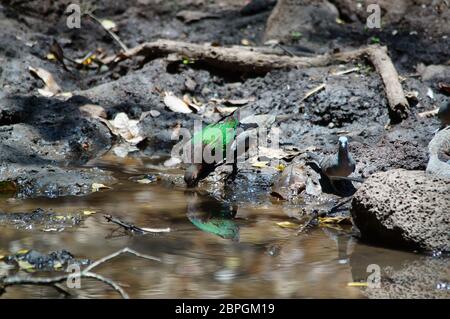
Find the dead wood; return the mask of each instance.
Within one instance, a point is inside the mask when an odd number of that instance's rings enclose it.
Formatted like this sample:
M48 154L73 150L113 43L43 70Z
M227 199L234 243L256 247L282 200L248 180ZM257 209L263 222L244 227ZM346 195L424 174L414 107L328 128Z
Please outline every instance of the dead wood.
M367 58L373 65L382 78L388 102L390 119L393 124L400 122L409 115L409 105L404 94L396 69L387 53L387 48L376 45L372 45L358 49L309 57L283 56L275 54L266 54L267 50L248 47L218 47L207 44L198 44L169 40L158 40L153 42L147 42L117 55L113 61L115 63L137 56L143 56L149 60L175 54L187 59L201 62L212 67L232 72L259 74L263 74L275 69L305 68L325 66L335 63L346 62L363 57Z
M390 58L387 53L387 47L371 46L366 49L367 56L381 77L384 85L385 91L389 106L389 116L393 124L400 122L408 116L409 112L409 105L399 80L398 74Z
M166 56L174 53L189 59L202 62L216 68L224 69L230 72L238 72L243 73L247 72L260 74L275 69L323 66L336 62L346 62L359 57L364 53L366 49L360 49L344 52L320 55L313 57L303 57L281 56L274 54L270 54L262 53L268 49L257 49L238 47L233 47L229 48L212 46L208 44L203 45L171 40L156 40L158 41L144 43L136 47L119 54L115 60L115 62L131 58L135 56L145 56L147 60Z

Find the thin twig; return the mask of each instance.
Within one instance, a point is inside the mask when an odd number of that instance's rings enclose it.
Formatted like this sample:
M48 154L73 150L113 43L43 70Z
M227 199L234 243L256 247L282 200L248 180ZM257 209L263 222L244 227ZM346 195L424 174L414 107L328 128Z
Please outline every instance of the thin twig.
M4 291L5 288L9 286L20 285L32 285L51 286L53 287L62 293L71 295L65 289L57 284L65 282L70 278L91 278L109 285L125 299L129 299L129 295L116 283L112 280L95 273L91 272L92 269L122 254L127 253L137 256L137 257L155 261L160 261L160 259L149 255L142 254L127 247L98 260L89 265L78 274L70 274L52 277L39 277L39 278L28 276L25 277L21 276L13 276L0 278L0 292Z
M311 226L313 221L318 218L318 212L315 210L314 210L311 215L311 217L307 220L305 224L300 227L296 234L296 236L297 236L302 233L305 229Z
M292 57L295 57L296 55L288 49L282 45L278 43L275 45L277 46L281 49L286 53Z
M161 261L159 258L147 255L143 255L127 247L114 253L100 259L94 262L85 268L83 271L88 272L100 265L122 254L129 253L141 258L160 262Z
M93 20L99 24L113 39L117 42L124 51L127 51L128 49L128 48L120 39L115 33L108 29L104 27L104 26L100 20L92 13L90 12L85 12L84 14L88 16Z
M98 274L90 272L84 272L83 275L83 277L95 279L104 283L110 286L121 295L123 299L129 299L129 296L118 284L111 280Z
M159 233L170 232L170 228L142 228L129 223L107 214L105 214L104 217L107 221L115 224L123 228L127 231L132 233L136 233L141 235L151 233Z

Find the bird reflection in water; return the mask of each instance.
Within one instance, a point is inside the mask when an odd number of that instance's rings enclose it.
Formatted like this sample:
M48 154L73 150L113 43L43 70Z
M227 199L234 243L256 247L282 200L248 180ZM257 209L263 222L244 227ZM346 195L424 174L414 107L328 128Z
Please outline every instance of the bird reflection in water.
M237 207L225 202L220 201L210 195L206 196L195 191L188 193L187 216L191 223L204 232L210 233L225 239L230 239L234 241L239 241L239 226L234 219L237 212Z

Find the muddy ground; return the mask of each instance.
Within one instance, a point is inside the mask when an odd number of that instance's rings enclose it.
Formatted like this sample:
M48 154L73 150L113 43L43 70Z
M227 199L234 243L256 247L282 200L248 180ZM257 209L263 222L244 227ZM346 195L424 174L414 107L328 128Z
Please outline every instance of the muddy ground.
M113 186L115 179L110 171L89 166L91 162L123 142L111 132L103 122L79 110L84 104L97 104L104 108L108 119L113 119L118 112L125 112L130 118L139 120L144 112L159 111L144 117L139 126L145 139L131 157L149 156L167 159L174 144L171 135L175 127L192 127L195 118L211 123L221 118L210 99L250 99L244 108L248 114L275 114L277 119L273 125L281 130L280 141L283 148L304 149L314 147L318 154L334 153L338 136L344 134L350 137L350 149L357 162L356 175L366 177L375 172L397 168L425 170L428 159L427 146L439 125L438 118L419 118L418 113L435 109L450 99L439 90L438 83L450 79L449 53L450 41L448 30L438 23L430 24L430 20L445 22L449 11L438 11L432 6L417 1L411 10L417 13L415 20L410 17L391 22L380 30L367 30L361 17L349 17L344 7L339 9L344 23L323 23L306 36L285 43L286 48L298 55L310 56L315 54L360 47L377 41L386 46L401 77L404 91L418 91L418 100L411 100L411 116L400 124L389 127L388 107L382 81L371 65L363 59L340 65L289 70L277 70L261 75L229 73L193 64L174 63L165 58L143 61L137 58L122 62L113 68L79 69L70 67L71 72L66 71L59 62L47 58L53 39L57 40L68 57L75 59L100 48L109 55L119 52L120 48L99 25L87 18L82 19L81 29L67 29L64 11L70 1L32 1L24 3L12 0L0 3L0 181L14 181L17 197L54 197L72 195L82 196L92 191L91 184L98 183ZM144 42L163 38L201 43L210 42L225 46L247 44L261 47L266 22L274 5L272 1L255 12L242 14L243 1L212 1L190 0L176 1L135 0L131 1L97 1L96 16L115 21L119 38L130 48ZM238 176L231 191L206 183L206 189L220 194L225 201L264 203L272 201L270 187L278 175L276 169L263 170L248 166ZM207 106L203 114L180 114L168 110L162 100L160 91L170 91L179 97L188 94ZM71 96L46 97L36 91L44 85L27 71L29 66L49 71L64 92L71 92ZM190 23L183 22L176 15L182 10L197 10L214 14L213 17ZM325 89L303 101L306 92L326 82ZM359 71L341 75L333 75L335 71L347 70L357 66ZM178 175L173 184L182 185L182 166ZM430 88L434 96L427 96Z
M157 89L173 91L177 97L187 93L204 103L214 98L236 99L256 97L255 102L249 102L246 109L257 114L271 113L283 116L274 124L282 130L281 143L301 148L315 146L325 153L333 151L338 133L346 132L352 141L352 150L358 160L358 173L365 176L376 171L392 168L424 169L427 161L426 147L438 125L437 119L416 119L415 114L438 107L448 99L437 90L438 82L448 76L448 67L443 66L435 72L431 67L419 74L415 68L420 64L446 64L448 57L449 40L444 30L420 28L420 19L426 22L430 15L437 15L432 8L426 8L413 26L409 21L401 21L380 31L366 31L360 21L344 24L328 25L329 32L324 33L320 28L306 39L287 44L293 51L321 43L321 53L337 46L342 50L367 44L374 35L388 48L401 75L405 78L403 84L405 91L419 91L419 103L412 108L413 117L388 131L383 128L388 123L387 104L380 78L365 61L357 61L353 64L320 68L269 72L264 76L254 77L248 74L231 74L182 64L174 66L164 59L154 60L142 66L135 61L125 62L110 70L74 70L70 73L64 70L59 63L45 59L54 38L60 43L66 56L78 58L100 47L110 54L118 51L117 45L96 23L83 17L81 29L67 29L64 11L68 1L20 3L16 6L14 1L4 1L1 12L1 80L0 106L2 179L24 178L24 165L54 165L56 171L65 166L68 175L73 174L81 179L77 184L84 185L86 179L108 180L108 174L100 171L85 172L79 177L74 166L84 164L106 152L116 141L103 124L82 114L78 108L87 103L99 104L105 108L110 120L120 111L137 120L144 111L157 110L163 113L156 119L145 119L142 124L144 133L148 138L141 148L147 155L162 150L167 154L174 142L170 140L170 130L178 123L188 128L193 118L202 118L208 123L218 119L219 115L206 112L205 116L174 114L167 110ZM200 1L135 1L130 4L115 2L98 3L96 13L99 17L111 19L117 24L118 34L127 46L132 47L141 42L164 38L196 42L215 42L225 45L240 44L244 38L254 45L262 45L262 36L272 5L268 5L255 14L243 15L240 1L220 1L204 4ZM43 83L26 72L29 66L44 68L51 73L64 92L73 92L73 97L67 100L42 97L36 91ZM176 17L177 13L186 9L214 13L214 17L187 24ZM61 185L60 195L84 193L78 190L65 190L67 183L62 175L52 174L53 183ZM327 83L326 89L300 103L305 93L323 82ZM356 65L362 66L361 71L341 76L333 76L329 72L350 68ZM426 96L428 87L435 91L433 100ZM186 87L186 79L194 80L195 86ZM392 36L393 27L405 32ZM29 195L45 193L35 189Z

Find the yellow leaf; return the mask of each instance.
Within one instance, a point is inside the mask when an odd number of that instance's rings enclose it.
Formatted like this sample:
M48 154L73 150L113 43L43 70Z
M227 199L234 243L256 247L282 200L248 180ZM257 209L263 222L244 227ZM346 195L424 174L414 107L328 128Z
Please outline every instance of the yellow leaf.
M96 211L92 211L86 210L87 211L83 211L83 215L88 216L96 213Z
M284 221L286 222L279 222L275 224L278 226L284 228L297 229L299 225L296 224L288 221Z
M252 165L252 167L261 168L266 168L268 163L270 162L266 161L262 161L260 162L254 162Z
M53 268L55 269L59 269L63 268L63 265L60 263L62 262L56 261L54 264Z
M56 56L52 53L48 53L46 57L48 60L53 60L51 61L56 60Z
M27 271L32 271L34 270L34 266L28 262L26 261L20 260L19 259L18 264L20 268L21 269Z
M284 164L280 164L275 167L278 171L282 172L283 170L284 172L284 170L286 166Z
M137 183L144 184L149 184L153 182L152 180L145 178L143 179L137 180Z
M108 189L112 188L103 184L97 183L93 183L92 186L92 190L93 192L97 192L102 189Z
M101 23L104 28L108 30L112 30L112 29L116 28L116 23L114 21L106 19L102 20L101 19Z
M28 253L30 251L27 249L22 249L18 251L15 253L19 255L24 255Z
M350 282L346 285L349 287L366 287L368 286L367 282Z
M338 224L350 222L350 218L348 217L339 216L335 217L319 217L319 223L324 224Z

